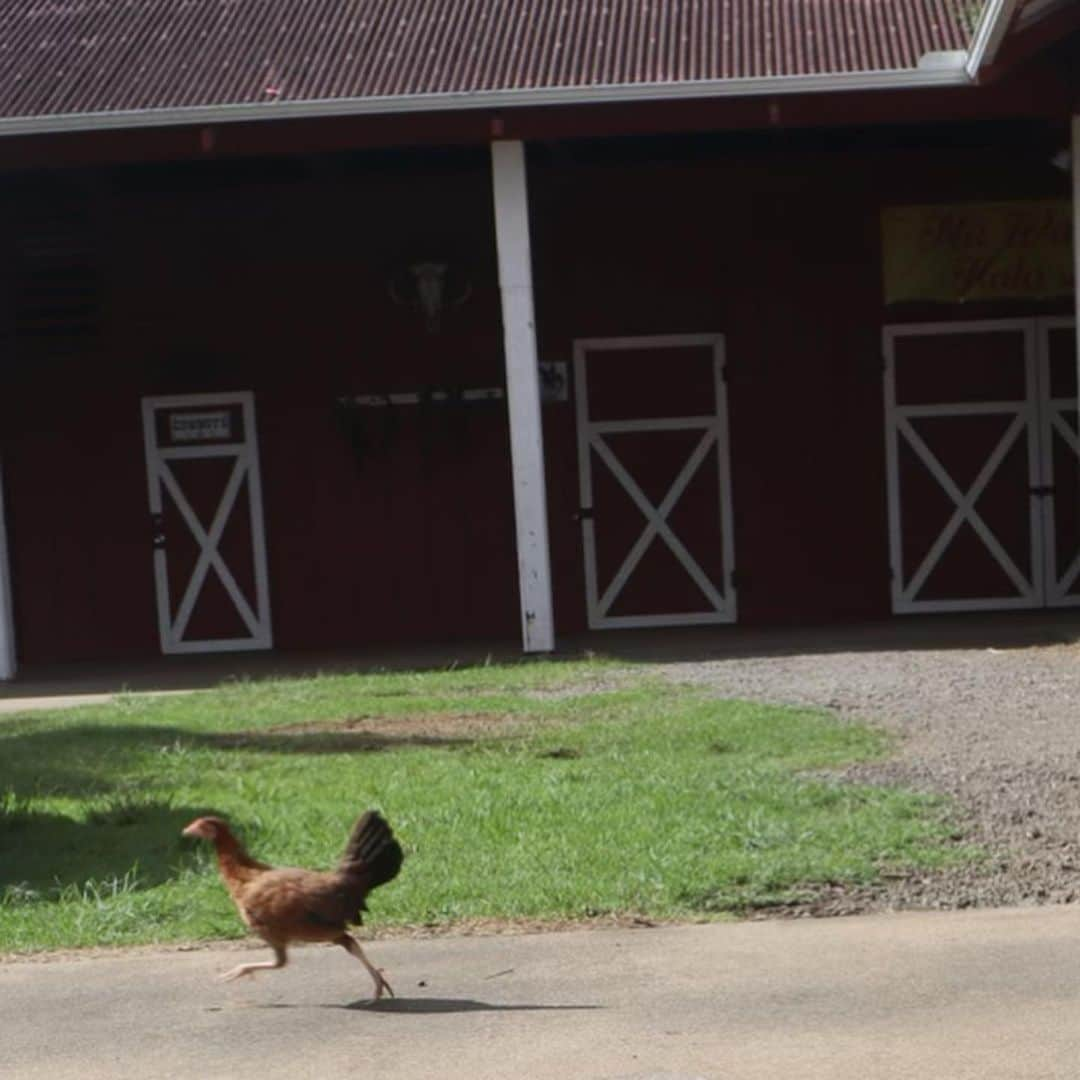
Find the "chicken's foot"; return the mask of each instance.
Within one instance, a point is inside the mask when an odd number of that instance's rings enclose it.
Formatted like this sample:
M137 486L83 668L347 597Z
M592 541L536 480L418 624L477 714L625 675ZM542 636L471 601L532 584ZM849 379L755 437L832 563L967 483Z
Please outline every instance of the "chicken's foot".
M373 979L375 986L373 1001L378 1001L386 993L391 997L395 996L392 988L381 972L368 959L364 953L358 941L349 934L344 934L335 941L358 959L365 967Z
M239 965L220 976L220 981L230 981L250 975L257 971L280 968L287 964L287 956L285 948L274 948L275 955L273 960Z

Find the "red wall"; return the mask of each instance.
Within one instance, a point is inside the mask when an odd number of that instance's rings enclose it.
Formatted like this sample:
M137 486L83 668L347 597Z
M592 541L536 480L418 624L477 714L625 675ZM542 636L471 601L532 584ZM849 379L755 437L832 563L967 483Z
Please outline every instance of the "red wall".
M336 157L79 174L68 178L89 206L101 308L98 331L57 360L46 343L17 341L4 373L3 443L21 662L156 654L157 642L139 402L142 395L251 389L256 394L275 643L286 648L517 634L518 612L508 440L503 407L373 410L365 414L368 450L357 460L334 406L341 395L504 383L488 164L482 152L395 158ZM874 146L772 135L739 142L537 146L531 156L535 276L541 359L570 361L573 338L714 331L726 334L740 622L884 616L888 598L880 333L884 321L1010 313L1007 309L887 311L882 307L878 221L883 204L1064 194L1066 179L1047 164L1054 131L1041 129L959 144ZM573 402L544 406L556 613L560 634L585 626ZM387 281L403 261L435 258L465 269L473 292L434 336L389 296ZM14 209L7 266L18 279L25 259Z
M883 205L1068 195L1068 180L1048 161L1064 132L1013 128L937 139L938 145L918 147L919 137L897 130L896 146L860 145L859 132L789 147L781 137L718 144L694 157L685 145L667 144L665 161L641 161L640 148L627 142L621 152L536 154L533 183L541 354L550 358L568 358L574 338L713 332L725 333L739 622L756 623L885 617L890 612L883 409L881 328L886 323L1070 311L1070 305L931 305L888 308L883 305L879 221ZM585 626L579 530L573 415L549 413L549 486L560 627Z
M97 178L95 225L108 239L101 262L102 325L97 340L54 364L40 358L5 393L4 448L21 661L155 654L158 649L140 409L142 395L255 390L275 644L287 648L511 633L518 622L507 428L502 405L367 412L371 450L357 457L335 406L341 396L448 387L501 385L502 365L491 217L484 172L465 162L421 170L412 165L322 176L228 177L168 170ZM446 314L441 333L429 336L417 315L392 301L386 284L401 260L444 258L466 271L473 291L466 304ZM23 350L47 356L50 347L36 342Z

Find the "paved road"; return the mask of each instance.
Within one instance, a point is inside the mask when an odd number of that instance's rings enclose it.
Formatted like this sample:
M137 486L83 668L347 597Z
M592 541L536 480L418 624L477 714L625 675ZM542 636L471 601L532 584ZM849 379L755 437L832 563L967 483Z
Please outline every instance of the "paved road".
M789 1080L1073 1080L1080 1075L1080 913L1067 907L627 930L577 931L557 934L373 942L368 951L392 979L399 998L372 1008L362 1004L368 977L343 951L319 947L297 951L293 965L243 984L217 984L212 976L237 962L236 950L154 953L44 962L14 962L0 967L0 1075L15 1080L222 1078L418 1078L609 1078L613 1080Z

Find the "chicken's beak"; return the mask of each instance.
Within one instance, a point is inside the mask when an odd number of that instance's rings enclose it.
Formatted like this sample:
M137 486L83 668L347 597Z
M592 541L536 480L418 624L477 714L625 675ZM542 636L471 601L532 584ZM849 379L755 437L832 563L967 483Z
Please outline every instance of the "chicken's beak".
M187 837L199 838L203 836L199 822L193 822L183 829L181 835Z

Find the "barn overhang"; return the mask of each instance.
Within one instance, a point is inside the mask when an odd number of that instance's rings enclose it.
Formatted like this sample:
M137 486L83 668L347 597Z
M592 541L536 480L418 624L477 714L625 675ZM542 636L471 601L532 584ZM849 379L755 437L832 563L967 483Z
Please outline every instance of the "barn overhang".
M819 124L830 116L854 118L876 108L885 115L911 113L913 103L945 100L959 117L968 111L1025 108L1007 101L1010 92L987 80L1000 65L1009 27L1018 16L1019 0L990 0L968 49L926 53L914 67L892 70L483 91L121 110L0 118L0 169L63 163L72 146L75 160L90 161L96 155L134 161L159 141L149 156L206 158L243 154L277 143L280 152L295 152L310 131L324 131L328 146L344 146L357 138L358 124L374 135L359 137L366 145L401 143L402 135L391 130L396 124L417 132L419 142L485 143L490 146L517 533L522 640L526 651L547 651L555 645L546 503L524 141L530 138L619 131L701 130L728 116L747 128ZM0 679L15 674L13 618L0 488ZM1074 254L1080 272L1080 115L1072 118L1073 202L1077 241Z
M971 13L927 23L914 0L899 0L883 23L848 28L841 15L824 12L825 26L797 23L775 40L755 25L720 23L715 33L749 35L745 57L733 59L696 24L682 28L686 54L726 58L689 63L661 33L651 39L643 59L603 59L615 26L578 27L575 33L599 35L596 40L556 42L554 47L578 49L577 58L542 73L529 67L529 44L456 82L435 78L428 54L390 59L395 75L347 86L333 82L294 89L265 85L256 65L246 76L240 38L225 73L198 57L181 57L184 92L163 86L145 66L132 73L94 37L69 48L54 79L48 77L47 60L58 44L43 27L13 31L8 66L9 92L0 94L0 170L110 161L302 152L384 146L481 143L494 139L534 139L694 130L884 122L926 113L960 119L974 112L1016 115L1053 95L1061 80L1036 69L1025 72L1023 92L1000 93L1001 77L1038 51L1080 28L1080 9L1064 0L985 0L968 34L961 26ZM285 38L280 44L283 58L302 46ZM319 69L306 54L288 66ZM143 33L135 20L122 41ZM605 9L600 21L623 17ZM242 76L251 86L237 91Z
M440 90L426 84L419 71L398 72L398 79L410 74L417 89L388 93L376 86L364 86L362 94L301 92L293 96L276 86L267 86L260 100L235 100L209 67L200 76L198 59L184 65L189 78L204 80L199 103L168 103L169 94L156 87L142 102L136 89L144 75L109 72L110 56L100 57L101 70L93 70L93 90L83 93L73 87L50 108L55 92L39 74L40 61L29 60L18 80L31 83L14 97L19 104L0 110L0 138L178 127L196 127L373 116L474 112L501 114L537 109L761 98L975 87L994 65L1005 40L1025 5L1025 0L985 0L965 48L951 47L964 42L940 28L922 43L893 52L884 39L898 28L815 27L806 34L833 36L858 51L835 65L824 56L789 66L780 52L763 66L781 68L777 73L759 70L758 64L732 62L717 75L702 78L698 72L666 72L663 78L652 77L673 60L657 58L655 73L627 66L616 78L603 76L604 65L592 69L582 60L582 70L551 78L511 71L479 77L476 83ZM12 52L40 50L45 57L57 42L45 37L12 44ZM67 58L70 64L90 63L94 46L88 45L78 59ZM918 25L919 18L900 7L893 18ZM1055 0L1028 0L1026 8L1057 7ZM866 58L879 53L886 57L871 65ZM757 51L772 49L766 35ZM293 46L286 40L279 45L286 54ZM795 40L802 31L796 26L790 33ZM69 78L72 72L59 71L56 77ZM755 34L753 22L744 32Z

